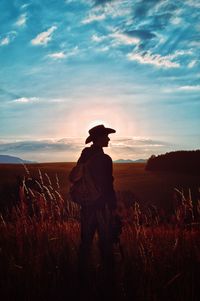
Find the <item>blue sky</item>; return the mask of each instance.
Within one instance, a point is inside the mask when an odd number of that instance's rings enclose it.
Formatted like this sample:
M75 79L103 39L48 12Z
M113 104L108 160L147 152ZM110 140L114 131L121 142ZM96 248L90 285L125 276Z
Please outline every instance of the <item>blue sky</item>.
M0 154L16 155L26 159L40 161L68 161L77 160L90 127L100 123L115 128L117 133L111 136L110 146L106 151L115 159L124 158L132 159L147 158L152 154L158 154L174 150L199 148L200 140L200 4L198 0L173 1L169 0L126 0L122 1L78 0L42 1L0 0Z

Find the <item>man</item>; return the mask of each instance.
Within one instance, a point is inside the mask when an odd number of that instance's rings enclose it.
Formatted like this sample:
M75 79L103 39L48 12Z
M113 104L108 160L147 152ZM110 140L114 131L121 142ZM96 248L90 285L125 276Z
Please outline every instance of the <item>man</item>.
M103 147L107 147L110 140L107 134L115 133L115 129L107 128L103 125L98 125L89 130L89 135L84 143L94 142L90 147L84 148L79 159L77 164L82 163L88 163L88 168L92 179L101 192L99 198L92 203L81 205L81 240L79 254L79 272L85 277L87 273L89 266L90 251L95 233L97 231L99 239L99 246L102 258L103 266L105 270L107 277L111 276L113 269L113 256L112 247L113 243L112 236L112 221L117 204L115 192L113 186L112 163L112 158L103 152Z

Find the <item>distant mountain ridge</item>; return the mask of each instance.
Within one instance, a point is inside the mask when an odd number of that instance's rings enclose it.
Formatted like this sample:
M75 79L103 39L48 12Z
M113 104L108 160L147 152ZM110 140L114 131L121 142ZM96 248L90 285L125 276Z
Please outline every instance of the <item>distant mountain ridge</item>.
M117 159L119 160L115 160L114 163L145 163L148 161L145 159L139 159L135 160L127 159Z
M18 164L22 163L20 164L25 163L37 163L33 161L24 160L18 157L7 155L0 155L0 164Z

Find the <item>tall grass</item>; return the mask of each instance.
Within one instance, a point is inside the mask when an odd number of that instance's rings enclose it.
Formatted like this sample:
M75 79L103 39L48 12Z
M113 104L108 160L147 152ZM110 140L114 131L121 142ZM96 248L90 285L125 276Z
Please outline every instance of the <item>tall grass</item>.
M26 169L26 174L19 188L19 201L6 216L0 216L0 280L2 300L55 300L64 300L73 298L77 296L77 266L78 248L80 240L79 208L69 200L65 201L60 191L60 182L57 175L52 180L48 175L39 170L37 179L32 178L30 172ZM119 244L114 245L115 265L115 272L114 287L110 285L110 289L117 300L161 301L159 300L194 301L199 300L200 246L200 230L198 222L200 211L200 200L194 205L189 192L187 198L183 192L175 189L175 206L173 214L166 220L164 213L155 207L141 208L140 204L130 199L131 195L126 196L123 192L118 192L118 214L122 217L123 227ZM101 259L98 252L96 236L95 238L91 260L92 268L90 282L91 286L82 298L90 297L94 300L102 300L104 287L108 287L101 274Z

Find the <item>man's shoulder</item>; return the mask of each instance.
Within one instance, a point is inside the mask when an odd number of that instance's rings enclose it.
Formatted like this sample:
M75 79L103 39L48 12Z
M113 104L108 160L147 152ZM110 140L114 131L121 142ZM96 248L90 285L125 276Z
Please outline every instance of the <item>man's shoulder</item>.
M79 163L83 163L88 160L88 159L90 156L90 152L91 152L89 147L85 147L82 151L80 156L78 160Z
M112 160L110 156L109 155L102 152L102 153L97 154L97 156L95 157L97 161L107 164L112 164Z
M86 147L82 150L81 155L79 159L79 162L85 162L89 160L89 161L95 163L93 162L108 163L112 163L112 161L111 157L107 154L104 153L102 149L101 150L95 149L92 147Z
M86 147L82 150L81 154L85 154L90 152L90 147Z
M109 155L104 153L104 156L105 160L110 161L112 161L112 159Z

